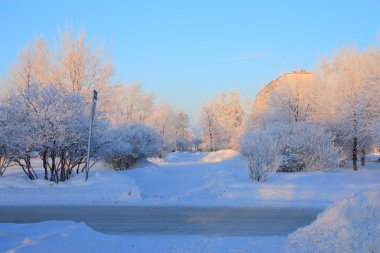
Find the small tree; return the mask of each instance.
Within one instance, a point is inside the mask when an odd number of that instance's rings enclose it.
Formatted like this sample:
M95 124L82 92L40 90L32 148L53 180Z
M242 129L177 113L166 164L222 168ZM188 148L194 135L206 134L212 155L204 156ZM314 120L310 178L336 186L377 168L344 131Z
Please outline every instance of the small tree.
M263 181L267 181L277 170L281 164L282 158L281 154L280 154L278 142L276 138L266 131L259 132L250 132L245 134L241 137L239 142L240 146L240 151L244 157L246 162L246 166L249 172L250 178L254 181L260 182Z

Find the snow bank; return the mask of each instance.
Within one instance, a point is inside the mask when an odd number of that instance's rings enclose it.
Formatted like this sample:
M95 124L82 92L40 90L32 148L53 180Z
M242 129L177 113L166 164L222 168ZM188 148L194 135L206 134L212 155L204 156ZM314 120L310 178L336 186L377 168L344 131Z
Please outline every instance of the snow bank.
M286 248L288 252L339 252L350 253L359 252L363 253L367 252L369 253L380 252L380 187L373 188L375 189L360 193L350 198L339 201L331 206L325 211L319 215L317 220L310 225L299 229L288 237L288 242Z
M77 223L70 221L48 221L44 222L31 224L0 224L0 252L15 253L27 253L54 252L58 253L75 252L89 253L93 252L106 253L110 252L117 253L127 252L132 253L138 252L173 253L180 253L229 252L233 253L240 252L271 252L275 253L280 251L286 238L275 236L251 237L195 236L191 235L185 236L168 235L164 236L147 235L143 236L127 236L107 235L94 231L83 222Z
M232 150L221 150L219 151L207 153L209 154L203 158L202 161L202 162L209 163L216 163L231 159L232 158L239 156L240 156L240 153L236 151Z

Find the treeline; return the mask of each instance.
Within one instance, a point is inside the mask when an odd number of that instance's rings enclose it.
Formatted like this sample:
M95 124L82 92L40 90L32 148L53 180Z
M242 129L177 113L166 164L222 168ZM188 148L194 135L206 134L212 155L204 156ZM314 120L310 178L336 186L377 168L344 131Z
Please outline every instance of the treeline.
M58 182L67 180L75 173L83 171L87 161L87 148L90 103L92 90L96 89L99 94L91 153L91 165L99 159L103 159L117 170L130 168L138 159L153 155L163 156L167 152L178 150L192 150L198 148L193 145L193 137L189 117L186 113L166 104L156 104L153 95L141 91L141 84L129 85L113 82L114 68L111 60L100 46L86 41L85 31L74 36L71 30L59 34L57 46L51 47L42 37L36 39L22 51L17 60L9 69L7 77L2 81L8 92L3 92L0 107L0 176L4 173L9 164L13 162L18 164L30 179L36 179L38 176L33 167L32 157L39 157L42 161L45 179Z
M365 156L369 152L380 145L380 51L377 47L363 51L358 51L354 49L342 49L334 53L331 59L323 58L317 66L315 72L305 78L305 74L301 72L287 75L277 81L268 95L264 104L259 111L255 111L252 125L247 129L246 133L240 140L241 150L247 159L247 163L253 180L259 181L267 179L269 175L277 171L294 171L327 170L352 159L354 170L358 170L358 158L362 159L360 164L365 165Z
M351 159L354 169L358 169L357 161L360 157L364 165L366 153L379 144L380 118L380 50L374 47L364 51L342 49L334 53L331 59L321 59L313 73L298 72L281 76L260 99L260 105L254 109L249 100L243 100L238 92L223 93L206 103L200 110L199 119L200 134L193 133L188 115L168 104L156 104L153 94L141 91L141 84L128 85L112 81L116 70L108 53L99 44L87 42L85 32L75 35L69 30L59 34L57 46L50 46L42 37L36 39L22 51L17 60L10 68L2 84L8 89L2 95L0 107L0 176L4 173L11 162L18 164L31 180L37 178L33 166L32 157L41 158L45 173L43 178L57 182L69 179L73 174L84 170L87 160L87 144L91 94L94 88L100 93L94 129L91 164L101 159L117 170L127 169L139 159L156 155L162 158L167 151L214 151L231 148L240 151L246 158L252 180L260 181L265 180L276 171L301 171L326 170Z
M271 143L271 139L265 142L257 134L277 136L274 141L281 144L281 163L273 170L292 171L309 170L319 170L323 168L318 164L307 166L308 160L312 160L312 154L321 153L317 148L333 149L337 152L328 152L320 157L320 161L332 161L324 164L325 170L337 163L343 164L348 160L353 160L353 169L358 170L357 162L359 158L364 166L366 154L379 145L380 116L380 52L378 48L373 47L367 50L361 51L346 48L336 51L330 59L325 57L320 60L313 72L299 71L285 74L270 84L257 96L254 108L248 101L242 101L238 92L223 94L207 103L201 110L202 148L211 151L228 148L239 150L242 146L247 145L244 141ZM328 147L321 142L328 140L332 144ZM309 141L311 138L318 142Z

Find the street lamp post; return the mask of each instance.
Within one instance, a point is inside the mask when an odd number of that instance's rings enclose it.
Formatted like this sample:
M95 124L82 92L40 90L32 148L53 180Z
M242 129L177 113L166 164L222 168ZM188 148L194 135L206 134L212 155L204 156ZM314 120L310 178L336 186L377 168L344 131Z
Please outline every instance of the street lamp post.
M87 182L88 178L90 166L89 167L90 161L90 153L91 145L92 133L92 129L95 113L97 98L98 94L96 90L94 90L93 93L92 105L90 122L89 129L88 146L87 153L86 172L86 180Z

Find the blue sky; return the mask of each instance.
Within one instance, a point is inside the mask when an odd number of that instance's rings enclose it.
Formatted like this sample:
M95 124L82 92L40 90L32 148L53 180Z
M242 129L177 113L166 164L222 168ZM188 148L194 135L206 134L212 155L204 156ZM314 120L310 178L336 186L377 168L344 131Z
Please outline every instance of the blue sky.
M221 91L239 90L244 96L253 98L262 87L282 73L299 69L312 69L321 54L330 55L334 49L344 46L354 46L361 49L377 43L380 30L380 1L221 1L136 1L34 1L2 0L0 4L0 27L2 35L0 41L0 72L5 74L7 69L16 58L19 51L37 35L42 35L49 41L53 42L58 29L63 29L69 23L76 32L85 26L89 38L97 38L112 49L112 58L117 70L115 80L130 83L141 81L144 90L153 92L158 100L169 102L195 116L200 106Z

